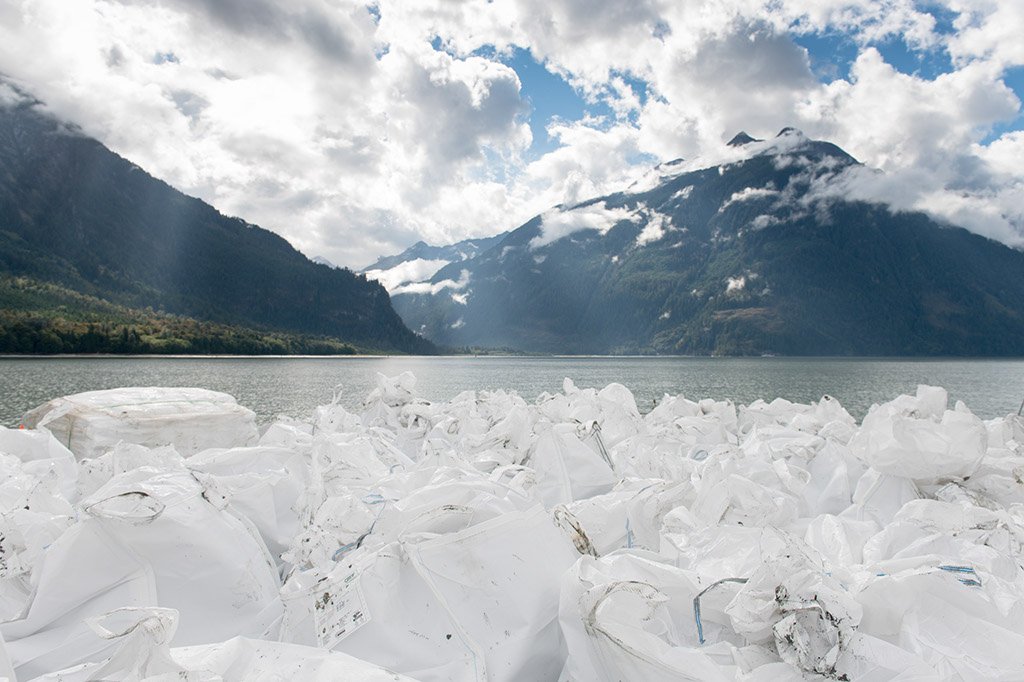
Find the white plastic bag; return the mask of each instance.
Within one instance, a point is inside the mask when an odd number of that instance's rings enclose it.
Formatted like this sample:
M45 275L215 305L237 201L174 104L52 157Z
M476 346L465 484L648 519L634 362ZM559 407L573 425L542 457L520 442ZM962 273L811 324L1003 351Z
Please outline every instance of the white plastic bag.
M284 640L347 652L426 682L437 680L493 682L529 679L554 679L563 665L562 643L557 624L559 578L577 556L539 505L526 512L510 512L465 528L468 519L436 517L434 529L404 535L400 541L371 552L364 550L348 554L327 577L295 573L282 589L286 615L281 628Z
M301 532L300 503L309 483L309 466L302 454L280 447L258 446L240 448L207 450L188 459L187 467L198 475L210 477L217 490L226 496L230 510L246 518L256 527L275 560L280 562L282 554L289 549L295 537Z
M56 480L57 487L66 500L71 503L77 501L76 483L78 474L78 468L74 455L46 430L12 429L0 427L0 453L9 454L21 460L23 471L41 480Z
M575 429L570 429L565 426L555 426L539 436L530 453L527 463L537 473L537 494L548 509L558 504L583 499L610 491L618 480L610 465L596 452L582 443L575 434Z
M23 421L29 428L45 428L79 458L97 457L121 441L151 447L171 445L185 457L207 448L244 446L257 440L255 413L237 404L234 398L226 394L197 388L123 388L81 393L53 400L27 413Z
M60 477L52 476L49 467L39 467L40 460L31 461L27 464L10 455L0 454L0 621L15 618L21 614L31 597L40 564L48 546L63 534L74 522L74 509L61 494L62 482Z
M782 660L802 671L835 676L838 660L862 618L861 605L828 573L820 561L794 546L790 552L766 563L754 572L726 608L734 629L752 643L772 640Z
M101 663L89 663L36 678L33 682L91 682L95 680L117 680L121 682L249 682L253 680L293 680L305 682L414 682L408 679L344 654L290 644L238 637L222 642L171 649L170 644L177 622L177 612L172 609L140 608L118 610L92 620L90 624L100 637L114 641L117 648L109 659ZM110 629L116 620L124 621L115 629Z
M276 568L260 537L250 525L208 500L204 488L187 472L158 473L145 468L119 475L82 502L82 519L49 546L38 570L35 592L24 617L0 625L18 675L29 677L82 662L97 661L110 647L89 634L83 619L126 606L158 606L178 609L181 619L174 642L184 644L218 641L235 634L269 635L281 611Z
M884 405L874 407L865 418L860 429L850 441L851 450L870 466L881 473L909 478L919 482L932 482L948 479L962 479L968 477L977 469L986 453L988 433L983 422L965 409L939 411L946 406L945 390L921 386L916 397L904 396Z
M703 588L696 575L658 562L652 557L623 550L598 559L583 555L563 579L559 616L568 649L568 659L562 679L574 682L617 682L621 680L728 680L733 678L735 666L722 666L700 646L692 607L693 599ZM710 631L717 632L719 626L708 623Z

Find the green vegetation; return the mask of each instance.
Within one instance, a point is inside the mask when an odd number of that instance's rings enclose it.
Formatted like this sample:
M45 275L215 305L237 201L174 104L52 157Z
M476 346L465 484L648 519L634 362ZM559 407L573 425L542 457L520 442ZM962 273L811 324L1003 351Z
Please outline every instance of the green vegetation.
M90 354L94 353L141 354L347 355L359 352L354 346L331 338L292 334L211 323L149 310L137 310L119 306L53 285L24 278L0 277L0 353L21 354Z

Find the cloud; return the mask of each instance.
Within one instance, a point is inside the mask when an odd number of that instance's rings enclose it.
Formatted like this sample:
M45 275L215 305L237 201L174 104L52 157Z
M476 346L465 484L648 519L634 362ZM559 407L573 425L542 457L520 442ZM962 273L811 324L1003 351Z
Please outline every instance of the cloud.
M396 289L401 285L413 282L420 282L429 278L449 263L448 261L417 258L400 264L387 270L370 270L363 272L367 278L378 281L390 292Z
M728 277L726 283L726 293L739 293L745 289L747 282L747 278L744 276L739 276L737 277Z
M1009 132L984 145L981 136L999 122L1018 115L1021 104L1016 95L999 80L1000 69L990 62L974 62L930 80L897 72L871 47L860 55L853 66L850 82L836 82L818 93L820 99L809 106L826 113L816 116L818 125L835 129L833 136L841 145L871 167L849 167L834 177L826 172L817 182L813 196L831 196L886 203L895 210L917 210L1015 246L1024 245L1024 159L1019 132Z
M26 98L23 94L14 88L9 84L0 81L0 106L7 107L17 105L24 102Z
M456 291L460 291L466 288L470 282L470 275L468 270L462 270L460 274L459 280L446 279L435 283L429 282L416 282L410 283L397 287L389 293L393 295L404 294L423 294L436 295L442 291L449 289Z
M626 208L607 208L604 202L568 209L554 209L544 214L540 226L541 234L529 241L529 248L536 249L545 246L582 230L595 230L602 236L621 221L634 219L633 213Z
M665 235L667 230L671 229L670 220L669 216L656 212L651 212L647 219L646 223L638 235L635 242L638 247L661 240Z
M429 42L383 50L373 17L362 4L298 0L294 3L177 1L165 3L84 1L68 8L58 0L4 3L0 25L0 70L45 101L54 112L81 125L84 131L183 191L284 235L303 251L349 266L371 261L422 236L436 242L488 230L512 210L504 187L482 174L490 156L513 159L531 142L517 75L498 61L474 57L457 58L431 48ZM153 56L174 53L174 61Z
M969 63L976 59L991 61L1005 68L1024 64L1024 45L1020 39L1024 29L1024 6L1017 2L997 2L990 0L947 0L950 8L959 12L954 24L958 30L948 39L948 48L952 57L959 63Z
M902 208L921 208L1008 243L1018 243L1024 231L1020 208L1024 163L1019 132L996 133L1021 115L1021 102L1005 84L1008 69L1024 64L1024 3L986 0L716 0L619 2L615 0L437 0L358 2L347 0L91 0L8 0L0 4L0 70L62 117L172 185L285 236L301 250L347 266L369 262L421 239L438 244L505 231L558 204L571 205L630 186L660 161L686 158L674 171L738 159L745 152L724 144L739 129L770 140L784 126L795 125L812 137L832 140L884 176L850 170L842 180L853 193ZM546 122L557 148L532 157L528 107L519 75L502 60L515 47L528 51L550 71L567 79L597 115ZM842 36L857 54L851 65L822 81L800 39ZM874 47L882 41L902 43L908 51L950 62L943 74L901 73ZM573 228L551 214L545 214L546 232ZM939 6L952 21L952 31L937 22L931 6Z
M736 203L754 200L772 198L779 196L781 192L771 187L764 187L758 188L752 187L748 187L732 194L719 208L719 212L723 211L731 205Z

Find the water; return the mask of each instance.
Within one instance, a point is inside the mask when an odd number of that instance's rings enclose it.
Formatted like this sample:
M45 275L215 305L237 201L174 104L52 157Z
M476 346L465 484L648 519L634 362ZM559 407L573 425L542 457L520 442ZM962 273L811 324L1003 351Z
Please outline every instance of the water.
M83 391L126 386L196 386L230 393L266 422L279 414L307 416L316 405L328 402L339 385L343 404L355 408L373 386L377 372L391 376L409 370L417 376L419 393L428 400L446 400L465 390L509 388L531 401L544 391L559 391L564 377L571 377L579 387L602 387L611 382L621 382L632 390L642 411L648 410L665 393L681 393L690 398L728 398L738 403L780 397L802 402L816 400L826 393L835 397L857 417L862 417L872 403L888 400L923 383L947 387L953 400L961 399L985 419L1016 411L1024 394L1024 360L914 360L771 358L489 357L296 358L92 357L86 358L0 358L0 425L16 425L24 411L55 397Z

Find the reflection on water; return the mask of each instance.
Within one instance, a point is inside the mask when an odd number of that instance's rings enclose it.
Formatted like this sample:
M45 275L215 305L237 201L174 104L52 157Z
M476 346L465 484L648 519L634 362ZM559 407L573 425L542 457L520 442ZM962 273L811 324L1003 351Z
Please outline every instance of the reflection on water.
M120 358L0 358L0 425L16 425L23 412L54 397L89 390L129 386L196 386L230 393L266 421L279 414L307 416L315 406L329 401L337 387L344 405L355 408L373 386L377 372L391 376L409 370L417 376L419 394L429 400L446 400L465 390L511 389L531 401L544 391L560 391L563 378L570 377L581 387L602 387L611 382L622 383L632 390L642 411L648 410L665 393L681 393L690 398L726 398L742 403L778 397L805 403L828 393L836 398L860 419L871 404L913 391L918 383L942 385L984 419L1016 411L1024 395L1024 360L914 360L763 358L481 357L306 358Z

